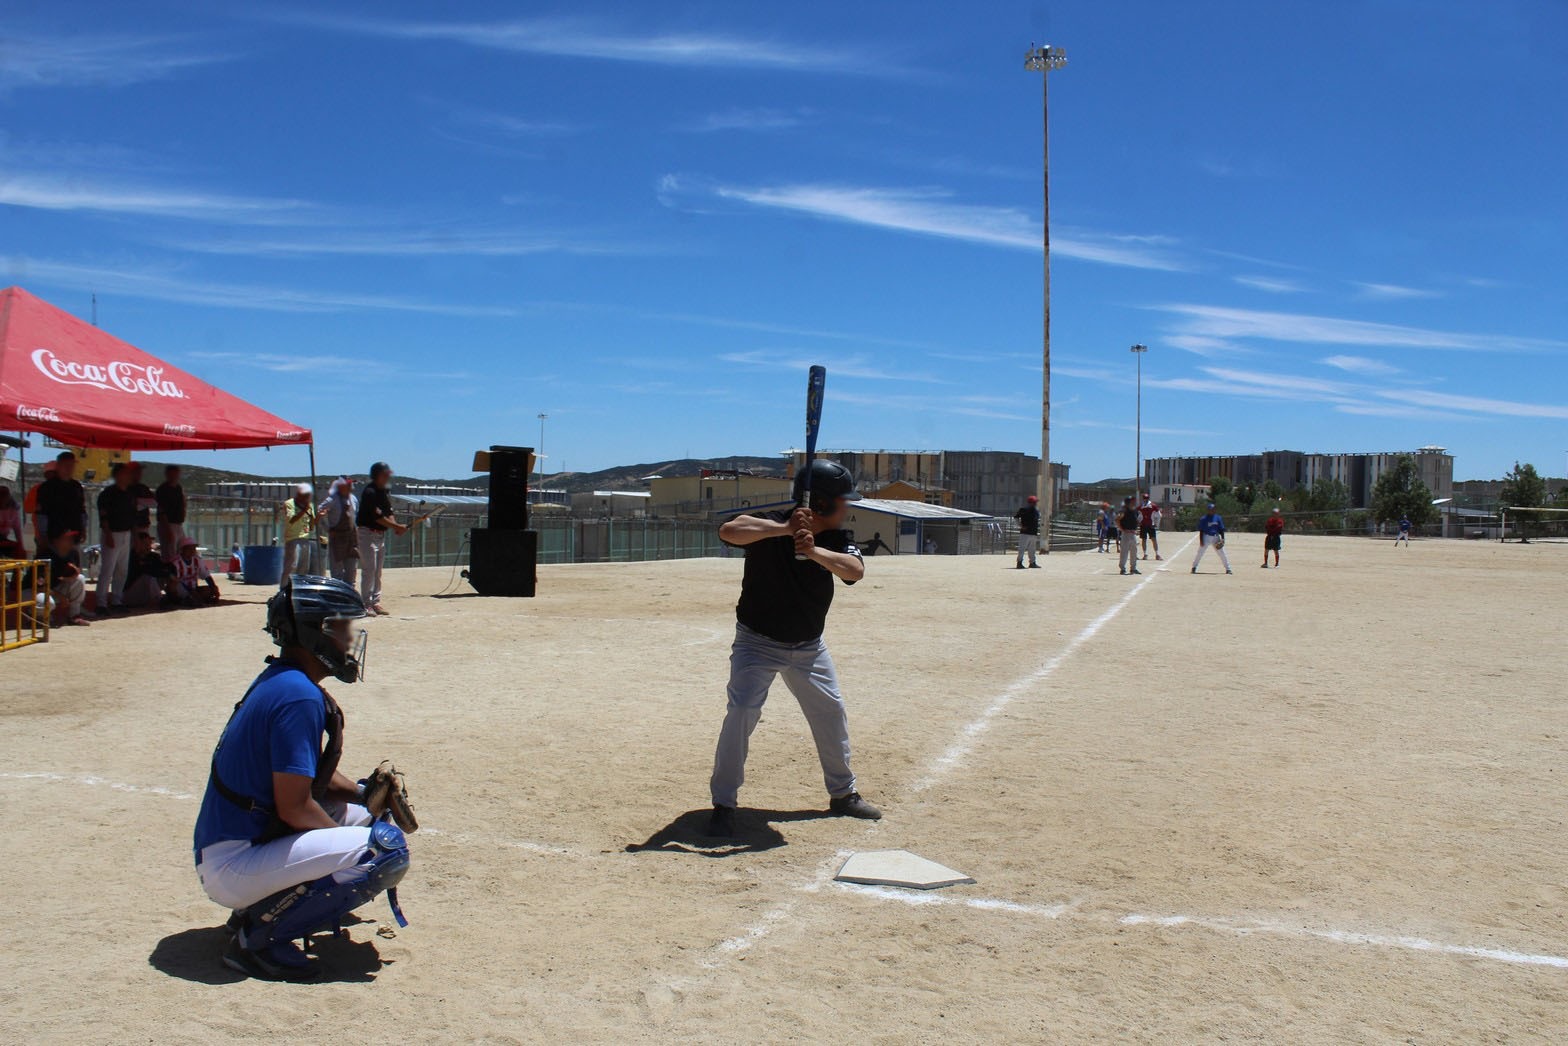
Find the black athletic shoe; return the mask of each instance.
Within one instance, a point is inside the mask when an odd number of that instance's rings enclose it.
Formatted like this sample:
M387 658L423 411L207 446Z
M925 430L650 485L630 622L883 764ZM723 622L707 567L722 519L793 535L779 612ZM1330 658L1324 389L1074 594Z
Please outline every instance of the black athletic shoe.
M732 838L735 834L734 816L736 808L715 804L707 826L706 835L713 838Z
M882 818L882 812L876 807L865 800L856 792L852 792L845 796L832 798L830 802L830 812L839 816L846 816L870 820L878 820Z
M292 942L274 944L259 950L244 949L237 936L228 946L222 960L225 966L254 978L274 981L303 982L315 980L320 974L320 967Z
M244 924L244 916L241 910L236 909L232 911L224 927L224 931L228 936L233 937L237 936L243 928Z
M1135 568L1128 573L1135 575L1141 575L1141 571Z
M1030 569L1041 569L1037 563L1031 563L1029 566Z

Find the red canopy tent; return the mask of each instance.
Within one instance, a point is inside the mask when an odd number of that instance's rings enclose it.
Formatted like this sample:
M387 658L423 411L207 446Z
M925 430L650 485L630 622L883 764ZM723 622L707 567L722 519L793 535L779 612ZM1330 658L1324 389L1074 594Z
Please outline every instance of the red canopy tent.
M13 286L0 291L0 428L40 433L70 445L138 450L232 449L294 444L310 445L313 471L313 432L284 420L204 382Z

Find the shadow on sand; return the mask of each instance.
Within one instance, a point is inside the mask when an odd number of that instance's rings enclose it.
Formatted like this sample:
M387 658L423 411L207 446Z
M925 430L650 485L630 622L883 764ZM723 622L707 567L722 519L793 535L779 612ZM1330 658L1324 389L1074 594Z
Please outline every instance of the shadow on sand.
M741 808L736 811L734 836L730 838L715 838L705 834L712 811L709 807L680 813L671 823L655 832L643 843L628 844L624 850L629 853L652 852L681 853L720 858L769 850L788 845L787 840L773 824L820 819L835 816L827 810L778 811Z
M169 935L158 942L148 959L149 965L169 976L200 984L217 985L230 984L245 980L246 976L225 966L221 959L231 937L228 932L222 925L208 928L194 928ZM373 942L356 942L342 935L322 935L311 938L311 950L321 967L321 975L315 983L360 983L373 981L384 964Z

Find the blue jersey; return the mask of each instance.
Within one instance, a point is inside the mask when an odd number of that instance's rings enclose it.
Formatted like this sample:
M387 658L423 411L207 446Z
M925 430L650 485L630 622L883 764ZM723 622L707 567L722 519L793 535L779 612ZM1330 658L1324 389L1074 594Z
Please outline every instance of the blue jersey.
M1399 522L1399 529L1402 533L1406 533L1411 530L1412 526L1408 518L1402 518Z
M1200 518L1198 525L1198 530L1201 535L1212 537L1225 534L1225 528L1222 516L1218 512L1207 514Z
M215 758L217 774L227 787L270 808L274 807L272 773L284 773L315 777L326 725L326 708L323 691L297 668L276 662L263 671L242 705L223 732ZM269 824L265 812L246 810L219 794L209 781L194 830L194 846L198 861L203 848L218 842L232 840L252 841L262 835Z

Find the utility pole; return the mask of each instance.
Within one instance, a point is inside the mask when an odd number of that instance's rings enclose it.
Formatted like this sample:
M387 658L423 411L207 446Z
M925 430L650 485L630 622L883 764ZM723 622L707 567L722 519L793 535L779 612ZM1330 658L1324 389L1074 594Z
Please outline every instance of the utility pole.
M1143 460L1141 456L1141 365L1142 355L1147 353L1148 349L1146 345L1140 344L1134 344L1130 350L1137 358L1137 391L1136 404L1135 441L1137 464L1134 475L1135 479L1136 493L1140 494L1144 492L1144 471Z
M1042 542L1046 553L1050 550L1051 523L1055 505L1055 488L1050 459L1050 301L1049 140L1048 87L1049 73L1066 65L1064 50L1047 45L1038 48L1032 45L1026 56L1025 70L1042 73L1042 127L1043 213L1042 217L1043 273L1043 380L1042 403L1040 502L1042 517Z
M541 412L536 416L540 422L540 435L538 452L536 456L538 460L539 472L539 487L543 487L544 474L543 470L544 462L545 421L549 418L547 413Z

